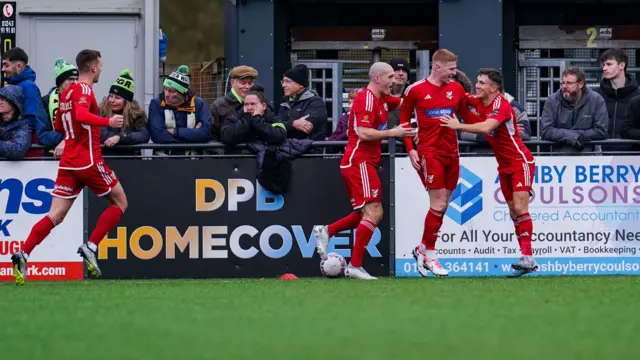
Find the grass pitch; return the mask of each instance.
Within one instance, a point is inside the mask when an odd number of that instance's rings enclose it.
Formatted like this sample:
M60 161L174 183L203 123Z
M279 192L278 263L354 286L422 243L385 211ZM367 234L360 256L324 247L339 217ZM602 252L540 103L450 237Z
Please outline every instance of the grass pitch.
M0 304L2 308L0 338L3 359L37 360L194 359L319 359L326 360L349 359L493 359L525 360L570 359L621 359L638 357L636 336L640 331L640 277L552 277L512 279L384 279L374 282L347 280L307 279L295 281L259 280L93 281L59 283L29 283L25 288L6 283L0 284Z

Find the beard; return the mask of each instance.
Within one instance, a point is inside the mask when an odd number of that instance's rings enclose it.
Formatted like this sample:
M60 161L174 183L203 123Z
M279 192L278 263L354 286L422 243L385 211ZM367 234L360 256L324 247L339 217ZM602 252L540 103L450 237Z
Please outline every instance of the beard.
M391 94L394 95L398 94L401 95L405 86L405 82L401 83L394 83L392 86L391 90Z
M578 90L574 90L567 93L568 92L563 92L563 97L566 101L573 102L578 98Z

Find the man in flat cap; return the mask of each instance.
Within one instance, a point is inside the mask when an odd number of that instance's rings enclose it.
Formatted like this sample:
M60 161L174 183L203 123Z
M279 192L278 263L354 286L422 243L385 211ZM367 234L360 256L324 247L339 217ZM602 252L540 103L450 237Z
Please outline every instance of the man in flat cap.
M244 98L249 90L253 85L258 76L258 72L252 67L242 65L232 68L230 76L231 91L224 96L219 98L214 101L211 107L212 122L211 137L216 140L219 140L219 127L227 117L231 117L234 113L240 110L243 106Z

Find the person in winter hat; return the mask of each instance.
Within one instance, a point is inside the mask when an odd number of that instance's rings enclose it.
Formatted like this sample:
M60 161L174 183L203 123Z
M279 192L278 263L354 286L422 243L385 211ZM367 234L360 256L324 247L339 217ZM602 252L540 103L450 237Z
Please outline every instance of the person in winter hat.
M41 102L41 93L36 83L36 73L28 64L28 56L23 49L17 47L7 50L2 56L2 70L7 77L6 80L8 84L20 86L23 92L23 101L22 105L23 109L22 117L32 131L32 143L37 143L46 146L56 146L48 141L47 137L50 133L46 131L47 127L47 117L46 112ZM27 153L26 157L43 157L44 151L39 149L32 149Z
M57 157L61 156L64 149L64 141L61 134L55 131L53 127L59 104L59 96L69 85L78 81L79 72L76 66L68 62L62 58L57 58L54 64L55 86L47 94L41 98L42 105L46 111L48 120L46 128L43 133L43 139L46 146L55 148L47 151L44 155L53 155Z
M126 155L139 154L139 151L112 149L116 144L129 145L148 143L150 136L147 127L147 115L134 98L135 82L131 73L127 70L123 70L120 75L109 89L109 96L104 98L101 103L100 110L100 115L109 118L116 114L123 116L123 124L122 128L117 128L105 127L101 128L101 140L106 148L102 153L111 154L119 154Z
M18 86L12 85L8 85L0 89L0 157L14 160L18 160L24 157L31 145L32 131L22 118L23 109L22 105L23 101L23 90Z
M309 70L305 65L299 64L285 72L281 83L287 100L281 104L278 114L279 121L285 124L288 132L288 138L309 139L316 141L323 140L327 137L326 129L327 117L327 110L324 101L315 93L309 89Z
M211 115L207 103L201 98L196 96L195 92L190 89L189 68L185 65L180 65L178 69L170 74L163 84L163 93L152 100L149 106L149 120L148 127L152 141L159 144L176 143L207 143L210 139ZM173 150L173 154L182 154L186 152ZM186 151L190 154L194 151Z

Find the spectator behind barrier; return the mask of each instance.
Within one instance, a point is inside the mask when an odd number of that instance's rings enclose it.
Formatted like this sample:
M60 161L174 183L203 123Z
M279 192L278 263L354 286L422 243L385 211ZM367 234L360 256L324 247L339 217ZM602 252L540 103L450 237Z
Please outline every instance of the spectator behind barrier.
M404 92L408 84L408 80L410 71L410 66L407 60L401 57L393 57L390 62L390 64L394 71L394 78L390 94L392 96L401 98L404 96ZM388 111L388 124L398 125L400 120L400 107L396 108L396 109Z
M284 95L289 99L280 105L278 116L279 120L286 126L288 133L288 138L301 139L310 139L316 141L325 140L326 136L327 112L324 101L315 93L309 89L309 73L308 69L305 65L301 64L285 72L281 83L284 91Z
M629 139L640 140L640 96L632 98L629 104L624 119L620 134L623 139ZM633 145L629 148L636 151L640 150L640 145Z
M44 156L52 156L60 157L64 149L64 141L61 134L56 132L53 127L59 104L59 95L66 90L69 85L78 81L79 72L76 66L67 62L61 58L55 60L54 69L56 86L51 89L47 94L41 98L41 103L47 114L47 120L45 133L49 147L55 146L55 148L47 151Z
M23 94L22 113L22 117L32 131L32 143L37 143L45 146L52 147L56 146L57 135L47 130L47 117L46 112L41 103L41 94L36 84L36 73L28 64L28 56L23 49L17 47L7 50L2 57L2 70L7 77L6 80L8 84L20 86ZM44 150L28 150L26 157L40 157L44 156ZM56 139L51 140L49 136L53 136Z
M348 137L347 135L348 121L350 114L350 109L356 96L362 89L354 89L349 92L348 97L349 104L348 108L341 116L335 130L328 139L330 141L346 141Z
M542 139L558 143L563 146L559 149L563 152L587 152L592 151L601 152L601 145L588 145L589 141L606 139L609 121L605 102L600 94L586 87L585 82L586 76L584 71L576 66L564 70L562 76L562 88L547 98L540 118L541 134Z
M256 141L262 141L270 145L277 145L283 142L286 138L286 129L284 125L278 121L272 109L268 106L262 85L255 83L245 96L242 108L224 121L221 128L221 141L227 145L232 146L242 143L250 143Z
M603 69L603 77L597 92L603 97L605 101L609 119L608 134L608 138L620 138L624 119L630 100L634 97L640 95L640 91L636 79L632 78L627 72L628 57L624 51L620 49L609 49L602 54L600 59Z
M30 128L22 118L23 90L18 86L8 85L0 89L0 157L7 158L13 160L18 160L23 158L31 145L32 132Z
M147 115L134 98L135 83L132 74L127 70L123 70L114 84L110 87L109 96L104 98L101 103L100 110L100 115L104 117L110 118L114 115L123 115L123 124L122 128L101 127L101 142L106 146L103 150L103 154L108 155L116 154L127 155L140 154L141 150L130 150L118 149L117 145L130 145L148 143L150 136L147 127Z
M226 120L242 109L245 96L254 83L258 76L258 72L254 68L247 66L238 66L231 69L230 77L231 91L224 96L217 99L213 102L211 109L212 122L211 133L211 137L216 140L221 140L220 135L220 128L225 120Z
M189 88L190 82L188 75L189 70L187 66L181 64L164 82L163 94L151 100L149 107L149 121L148 126L152 142L160 144L185 143L204 143L210 141L211 115L207 103L201 98L196 96L194 91ZM156 152L162 154L192 154L199 151L193 150L170 150Z

